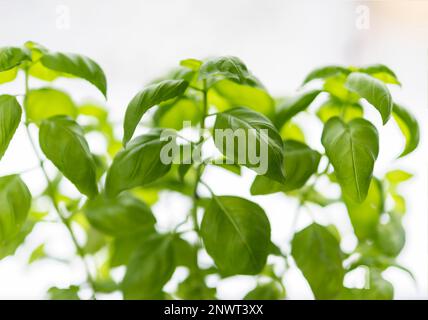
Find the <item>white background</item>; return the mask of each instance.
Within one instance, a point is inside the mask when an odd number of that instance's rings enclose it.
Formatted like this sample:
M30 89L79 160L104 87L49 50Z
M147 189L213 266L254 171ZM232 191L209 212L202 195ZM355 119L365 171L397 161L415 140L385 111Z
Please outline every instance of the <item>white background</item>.
M394 98L408 107L417 116L421 126L421 145L418 151L401 160L394 160L403 148L403 141L392 121L382 128L377 114L367 107L367 113L380 130L381 141L380 158L375 167L376 175L381 176L390 168L402 168L414 173L416 177L401 188L408 201L408 212L404 220L407 233L407 244L398 260L413 271L418 283L417 288L408 276L400 271L390 269L385 272L385 277L392 281L396 289L396 298L428 298L427 285L428 262L427 217L427 158L426 124L428 119L427 102L428 4L424 1L305 1L265 0L261 1L227 0L204 1L200 0L91 1L19 0L12 1L0 0L0 46L19 45L28 40L39 42L53 50L81 53L93 58L103 67L108 79L108 106L112 119L120 123L127 103L144 84L173 67L182 59L191 57L200 58L216 55L235 55L241 58L262 81L273 95L281 96L291 94L299 85L306 74L315 67L326 64L362 65L381 62L389 66L395 71L403 84L402 88L393 88ZM49 253L64 257L71 256L72 247L67 234L61 226L46 224L38 227L15 256L0 261L0 298L44 298L46 289L53 285L64 286L81 281L84 276L81 263L76 259L70 266L50 261L40 261L26 268L26 261L32 249L45 242ZM273 240L286 248L296 204L279 195L256 198L267 211L273 227ZM0 164L0 174L18 172L32 167L37 163L21 129ZM222 171L208 171L204 179L210 183L216 193L241 195L250 198L247 187L254 175L248 171L241 180ZM317 221L324 224L335 223L342 233L344 250L350 250L355 243L343 206L332 206L322 210L316 207L312 209ZM154 210L162 227L167 228L181 219L189 204L177 196L168 194ZM220 298L241 298L254 284L248 277L239 277L221 282L218 288ZM78 102L89 100L103 101L101 95L89 85L71 80L58 80L55 85L68 88ZM293 269L286 274L285 279L289 298L309 298L313 297L299 271ZM312 145L319 148L320 125L304 116L298 120L304 127ZM40 173L32 172L23 177L34 192L40 191L44 183ZM22 80L20 76L15 84L0 86L0 93L22 93ZM361 4L369 8L369 25L367 29L358 27L360 14ZM303 228L309 221L307 213L302 212L297 228ZM179 271L169 287L173 288L177 280L185 275ZM94 138L91 142L91 149L102 149Z

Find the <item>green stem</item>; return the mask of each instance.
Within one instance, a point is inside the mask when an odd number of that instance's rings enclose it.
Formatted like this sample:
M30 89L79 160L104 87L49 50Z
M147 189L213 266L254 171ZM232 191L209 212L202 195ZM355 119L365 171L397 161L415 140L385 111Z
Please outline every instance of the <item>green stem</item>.
M197 191L200 181L202 175L205 167L203 164L199 164L196 170L196 176L194 184L193 193L193 206L191 212L194 228L198 235L200 236L199 224L198 222L197 211L198 207L197 202L199 198ZM205 120L207 115L208 109L208 92L206 80L203 80L203 91L202 89L203 97L203 110L201 122L201 129L202 133L200 136L199 143L203 142L204 140L203 132L205 128Z
M29 126L29 122L27 116L27 97L29 90L29 82L28 69L25 72L25 84L24 107L25 113L26 115L25 130L33 150L39 162L39 166L46 180L47 186L48 195L57 214L64 225L68 231L69 234L78 254L81 258L83 262L86 272L87 276L87 280L90 285L93 292L93 299L95 299L96 286L91 274L89 266L85 258L85 253L83 248L79 244L70 224L70 223L65 214L63 213L58 204L53 190L53 186L51 181L44 166L44 162L38 151L36 144L31 134Z

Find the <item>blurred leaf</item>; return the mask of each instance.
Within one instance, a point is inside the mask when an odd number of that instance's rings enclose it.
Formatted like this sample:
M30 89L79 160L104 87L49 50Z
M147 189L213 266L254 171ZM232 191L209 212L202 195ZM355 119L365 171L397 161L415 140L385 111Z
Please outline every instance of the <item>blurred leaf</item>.
M124 193L114 198L109 198L104 195L100 195L87 201L84 210L89 222L97 229L111 236L121 236L130 235L134 233L140 233L154 228L156 221L151 210L147 205L130 194Z
M165 80L158 83L147 86L134 97L129 104L126 111L124 123L124 131L123 144L126 145L133 135L137 126L145 112L152 107L161 103L162 102L182 95L188 86L188 82L183 80Z
M15 97L7 95L1 95L0 98L0 161L5 153L18 127L21 120L22 111L21 107Z
M394 103L393 110L393 117L396 121L400 129L404 136L406 141L404 150L399 156L402 157L410 153L416 149L419 143L420 136L419 127L417 120L404 108Z
M359 99L359 95L347 89L345 85L347 78L347 76L343 74L337 74L326 79L323 86L324 91L328 92L333 98L338 99L343 102L351 103L357 103Z
M361 203L357 203L348 197L344 196L344 199L352 225L354 229L355 233L359 240L369 239L373 239L376 233L376 230L379 223L380 217L383 211L384 200L382 186L379 180L372 178L366 199Z
M284 125L283 125L280 131L281 138L284 140L293 140L305 143L305 137L303 132L301 128L296 124L290 121L289 121Z
M341 66L331 65L329 66L321 67L313 70L307 75L302 85L316 79L324 79L333 76L337 74L345 74L345 75L349 74L350 70L347 68Z
M350 90L358 94L365 99L378 110L382 117L383 123L384 124L388 121L392 111L393 105L391 94L385 84L381 81L366 74L358 72L352 72L348 77L346 83L346 87Z
M341 187L344 195L356 202L362 203L366 198L372 176L374 164L377 158L379 149L378 134L377 129L367 120L360 118L352 120L348 123L344 123L340 118L334 117L325 124L321 140L327 155L334 168L336 176Z
M32 252L27 263L30 264L38 260L42 259L46 257L45 246L45 244L43 243L35 248Z
M378 79L388 84L396 84L401 85L401 84L398 80L395 73L388 67L382 64L375 64L362 68L360 68L359 71L366 73L372 76L373 77Z
M181 60L180 63L181 66L188 68L194 71L199 71L200 68L203 62L199 60L190 58L190 59Z
M227 105L227 109L244 106L259 112L269 117L272 117L274 112L274 102L271 96L263 88L244 85L225 79L218 82L213 87L217 94L225 100L222 104ZM219 110L224 111L220 104Z
M214 300L216 297L216 288L211 288L207 286L202 275L198 273L191 273L183 282L179 283L176 294L178 298L186 300Z
M385 177L390 184L395 187L396 186L401 183L406 181L412 178L413 176L412 174L403 170L397 169L398 170L393 170L386 173Z
M26 185L17 174L0 177L0 247L7 245L9 241L13 240L21 230L28 216L32 199L31 194Z
M153 117L154 122L157 127L166 128L171 128L177 130L182 130L184 121L190 122L189 125L193 126L197 125L201 121L202 113L198 104L196 101L188 98L181 98L175 101L169 101L162 103L156 111Z
M41 123L39 135L40 146L43 152L46 156L76 187L80 192L90 197L95 196L98 192L98 188L96 182L96 166L92 155L90 152L88 144L84 137L82 128L74 121L70 118L65 116L56 116L45 120Z
M79 290L80 290L79 286L73 285L71 287L65 288L51 287L48 291L48 293L49 299L54 300L80 300L78 294Z
M259 273L264 267L269 252L270 238L270 226L269 221L263 209L257 204L242 198L231 196L216 196L211 200L211 204L205 212L201 225L201 235L208 253L213 259L222 274L227 275L246 274L250 275Z
M0 84L1 84L13 81L16 77L18 72L18 68L16 67L11 69L10 69L6 71L0 72Z
M314 223L295 234L292 243L292 255L298 267L302 272L309 284L313 292L316 299L330 299L335 296L343 285L344 271L342 264L342 254L338 240L326 227Z
M289 140L284 142L284 163L285 179L283 184L273 181L263 176L256 176L256 177L251 187L250 191L252 195L259 195L272 193L280 191L285 192L301 188L317 170L320 159L320 154L306 145L297 141Z
M384 253L389 256L393 256L394 257L398 255L404 247L406 238L405 235L405 231L401 221L401 216L396 213L390 213L389 216L390 220L385 224L379 224L377 228L377 236L375 240L377 247Z
M319 117L321 121L325 123L331 118L336 117L334 116L340 117L342 116L344 121L348 122L354 119L363 117L363 110L362 106L356 103L350 104L352 103L343 102L337 99L331 98L321 105L317 112L317 116Z
M153 237L143 243L132 256L127 268L127 270L121 286L125 299L152 299L158 297L163 287L170 279L175 269L174 253L170 234L161 236Z
M0 48L0 72L8 71L8 70L12 69L17 66L19 66L22 62L31 60L30 53L27 49L23 48L13 47L4 47Z
M26 110L28 119L36 123L38 123L43 120L58 115L66 115L76 119L77 113L77 109L71 98L64 92L55 89L47 88L41 88L43 89L32 90L27 94L26 103Z
M285 298L285 294L282 290L281 288L276 281L270 281L270 282L259 284L252 290L245 295L244 300L280 300Z

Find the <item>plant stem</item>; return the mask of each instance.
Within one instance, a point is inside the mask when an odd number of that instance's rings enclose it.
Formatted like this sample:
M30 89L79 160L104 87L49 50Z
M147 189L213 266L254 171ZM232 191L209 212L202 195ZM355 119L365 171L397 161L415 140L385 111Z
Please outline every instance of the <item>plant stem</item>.
M196 172L196 176L193 191L193 206L191 212L194 228L200 238L200 233L197 215L197 210L198 208L197 201L199 198L197 191L200 180L205 167L202 163L197 166ZM205 120L207 115L208 109L208 99L207 95L208 93L206 80L203 80L203 91L202 89L203 97L203 110L201 122L201 130L202 132L198 143L201 143L204 139L203 132L205 128Z
M28 117L25 122L25 130L35 155L38 158L39 166L46 180L47 186L48 195L57 214L67 230L75 247L78 254L81 258L85 268L87 276L87 280L90 285L93 292L93 299L95 299L95 282L92 277L89 266L85 258L85 253L83 248L79 244L68 219L63 213L60 208L54 194L51 181L49 177L45 168L43 159L40 155L35 142L32 136L30 131ZM29 90L29 83L28 70L25 70L25 84L24 107L25 113L27 118L27 97Z

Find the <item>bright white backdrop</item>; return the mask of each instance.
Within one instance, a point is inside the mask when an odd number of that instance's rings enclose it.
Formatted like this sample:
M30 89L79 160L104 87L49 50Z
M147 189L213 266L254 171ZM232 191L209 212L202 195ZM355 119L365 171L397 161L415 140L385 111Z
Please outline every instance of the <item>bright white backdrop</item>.
M265 0L261 1L229 0L174 0L114 1L0 0L0 46L19 45L28 40L39 42L54 50L86 54L98 62L106 72L109 89L108 105L112 119L120 122L127 103L144 84L177 64L179 60L190 57L201 58L214 55L235 55L241 58L274 95L285 95L293 92L312 68L328 63L354 65L383 62L395 70L403 85L402 89L394 89L393 94L397 101L405 103L420 120L422 141L420 149L406 159L394 161L403 146L403 142L392 123L382 127L376 114L368 114L380 129L381 143L381 155L374 172L380 176L390 167L405 169L415 173L415 179L403 186L402 191L408 199L409 210L405 219L408 242L398 260L414 272L418 283L416 288L408 276L396 270L387 270L386 276L396 286L396 298L428 298L427 285L428 263L427 180L428 152L426 136L427 110L428 3L421 1L353 1ZM38 262L30 267L25 266L29 253L41 243L48 242L47 249L50 253L65 257L70 255L72 248L67 235L61 226L45 225L36 229L16 255L0 261L0 298L43 298L45 290L53 285L62 286L79 282L84 276L80 262L75 260L71 266L45 261ZM269 214L273 227L273 240L283 244L288 240L295 204L278 195L256 198ZM20 131L0 164L0 175L31 168L36 162L25 138ZM241 180L228 175L221 178L219 172L209 171L205 178L218 194L235 194L250 197L244 186L251 182L253 175L247 172ZM341 207L333 206L313 213L320 223L336 222L344 236L344 247L350 249L356 240L349 236L351 228ZM166 228L174 221L178 221L187 208L188 203L175 199L155 206L155 212L162 226ZM241 298L254 284L245 276L221 282L218 290L221 298ZM310 292L299 271L291 270L285 278L289 298L311 298ZM55 85L66 85L77 101L93 100L102 101L102 97L88 85L60 79ZM319 147L320 128L302 115L300 122L310 129L306 131L312 143ZM43 187L41 174L34 172L24 177L34 192ZM0 86L0 92L22 92L22 86L17 84ZM302 228L308 221L303 214L297 227ZM361 18L364 12L368 12L368 20ZM90 147L99 148L95 139ZM177 278L184 276L178 271Z

